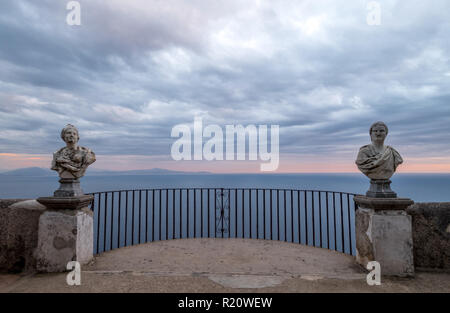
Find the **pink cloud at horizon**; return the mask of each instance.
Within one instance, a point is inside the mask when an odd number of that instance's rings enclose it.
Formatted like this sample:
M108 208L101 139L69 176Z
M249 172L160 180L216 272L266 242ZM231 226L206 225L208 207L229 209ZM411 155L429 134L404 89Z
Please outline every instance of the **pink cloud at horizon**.
M261 161L180 161L168 160L166 156L122 155L97 155L97 162L90 167L97 170L108 170L115 171L138 170L157 168L179 171L194 172L205 171L215 173L357 173L359 172L353 160L343 158L337 159L318 157L313 160L300 157L297 159L291 155L287 158L281 158L279 168L273 172L261 172L260 167ZM32 154L0 153L0 170L12 170L20 168L33 167L49 168L52 160L52 156L47 154ZM397 172L402 173L450 173L450 158L431 158L405 158L404 164L400 165Z

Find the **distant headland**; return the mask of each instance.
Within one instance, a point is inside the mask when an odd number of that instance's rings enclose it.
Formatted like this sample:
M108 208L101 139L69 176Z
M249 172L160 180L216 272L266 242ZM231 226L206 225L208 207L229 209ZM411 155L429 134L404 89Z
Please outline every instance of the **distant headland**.
M90 169L86 174L86 176L109 176L142 175L159 175L163 174L166 175L201 174L212 174L212 173L205 171L194 172L176 171L166 169L156 168L151 169L136 170L120 171L111 171L94 169ZM38 167L31 167L27 168L22 168L4 172L0 172L0 176L7 176L30 177L41 177L56 176L57 174L49 169Z

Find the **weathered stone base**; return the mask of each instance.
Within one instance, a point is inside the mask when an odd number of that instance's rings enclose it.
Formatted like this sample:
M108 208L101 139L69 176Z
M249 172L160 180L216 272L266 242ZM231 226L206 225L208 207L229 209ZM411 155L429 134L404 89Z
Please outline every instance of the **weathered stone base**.
M398 276L405 277L414 275L413 248L411 218L405 211L399 210L378 210L363 208L360 206L356 213L356 246L357 252L356 261L365 268L369 261L376 261L380 263L381 269L381 274L387 276Z
M62 272L66 271L67 263L71 261L77 261L83 264L89 263L93 256L93 214L88 208L80 210L69 210L47 211L39 218L38 245L35 252L36 262L36 269L41 272Z

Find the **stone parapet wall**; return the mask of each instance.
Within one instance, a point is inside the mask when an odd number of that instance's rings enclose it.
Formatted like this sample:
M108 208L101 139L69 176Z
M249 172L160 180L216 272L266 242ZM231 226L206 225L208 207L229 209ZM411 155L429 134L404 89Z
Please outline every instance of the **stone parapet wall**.
M5 209L7 208L11 205L18 202L29 200L30 199L0 199L0 211L1 209Z
M0 271L16 272L29 271L34 270L36 262L33 253L37 245L38 237L38 225L40 215L45 211L45 207L41 205L34 200L28 200L24 201L18 200L2 200L0 210Z
M408 207L407 212L412 216L413 236L413 243L414 263L416 268L429 269L438 269L450 271L450 202L442 202L440 203L417 203Z
M8 248L8 231L9 215L10 209L8 207L18 202L24 201L29 199L0 199L0 270L5 268L6 256Z

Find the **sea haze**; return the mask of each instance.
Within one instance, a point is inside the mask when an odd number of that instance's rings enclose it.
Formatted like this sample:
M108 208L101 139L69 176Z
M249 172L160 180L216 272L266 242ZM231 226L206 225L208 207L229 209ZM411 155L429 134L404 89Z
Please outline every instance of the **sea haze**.
M120 190L163 188L276 188L337 191L364 194L369 186L369 180L360 173L338 174L222 174L169 172L159 173L155 168L154 174L144 173L139 174L122 172L118 175L113 173L91 172L81 179L82 187L85 193ZM392 179L392 189L398 193L399 197L408 197L417 202L450 202L450 174L396 174ZM52 195L59 185L56 173L46 176L34 169L38 175L26 175L26 171L19 171L20 175L16 175L5 173L0 174L0 198L34 198Z

